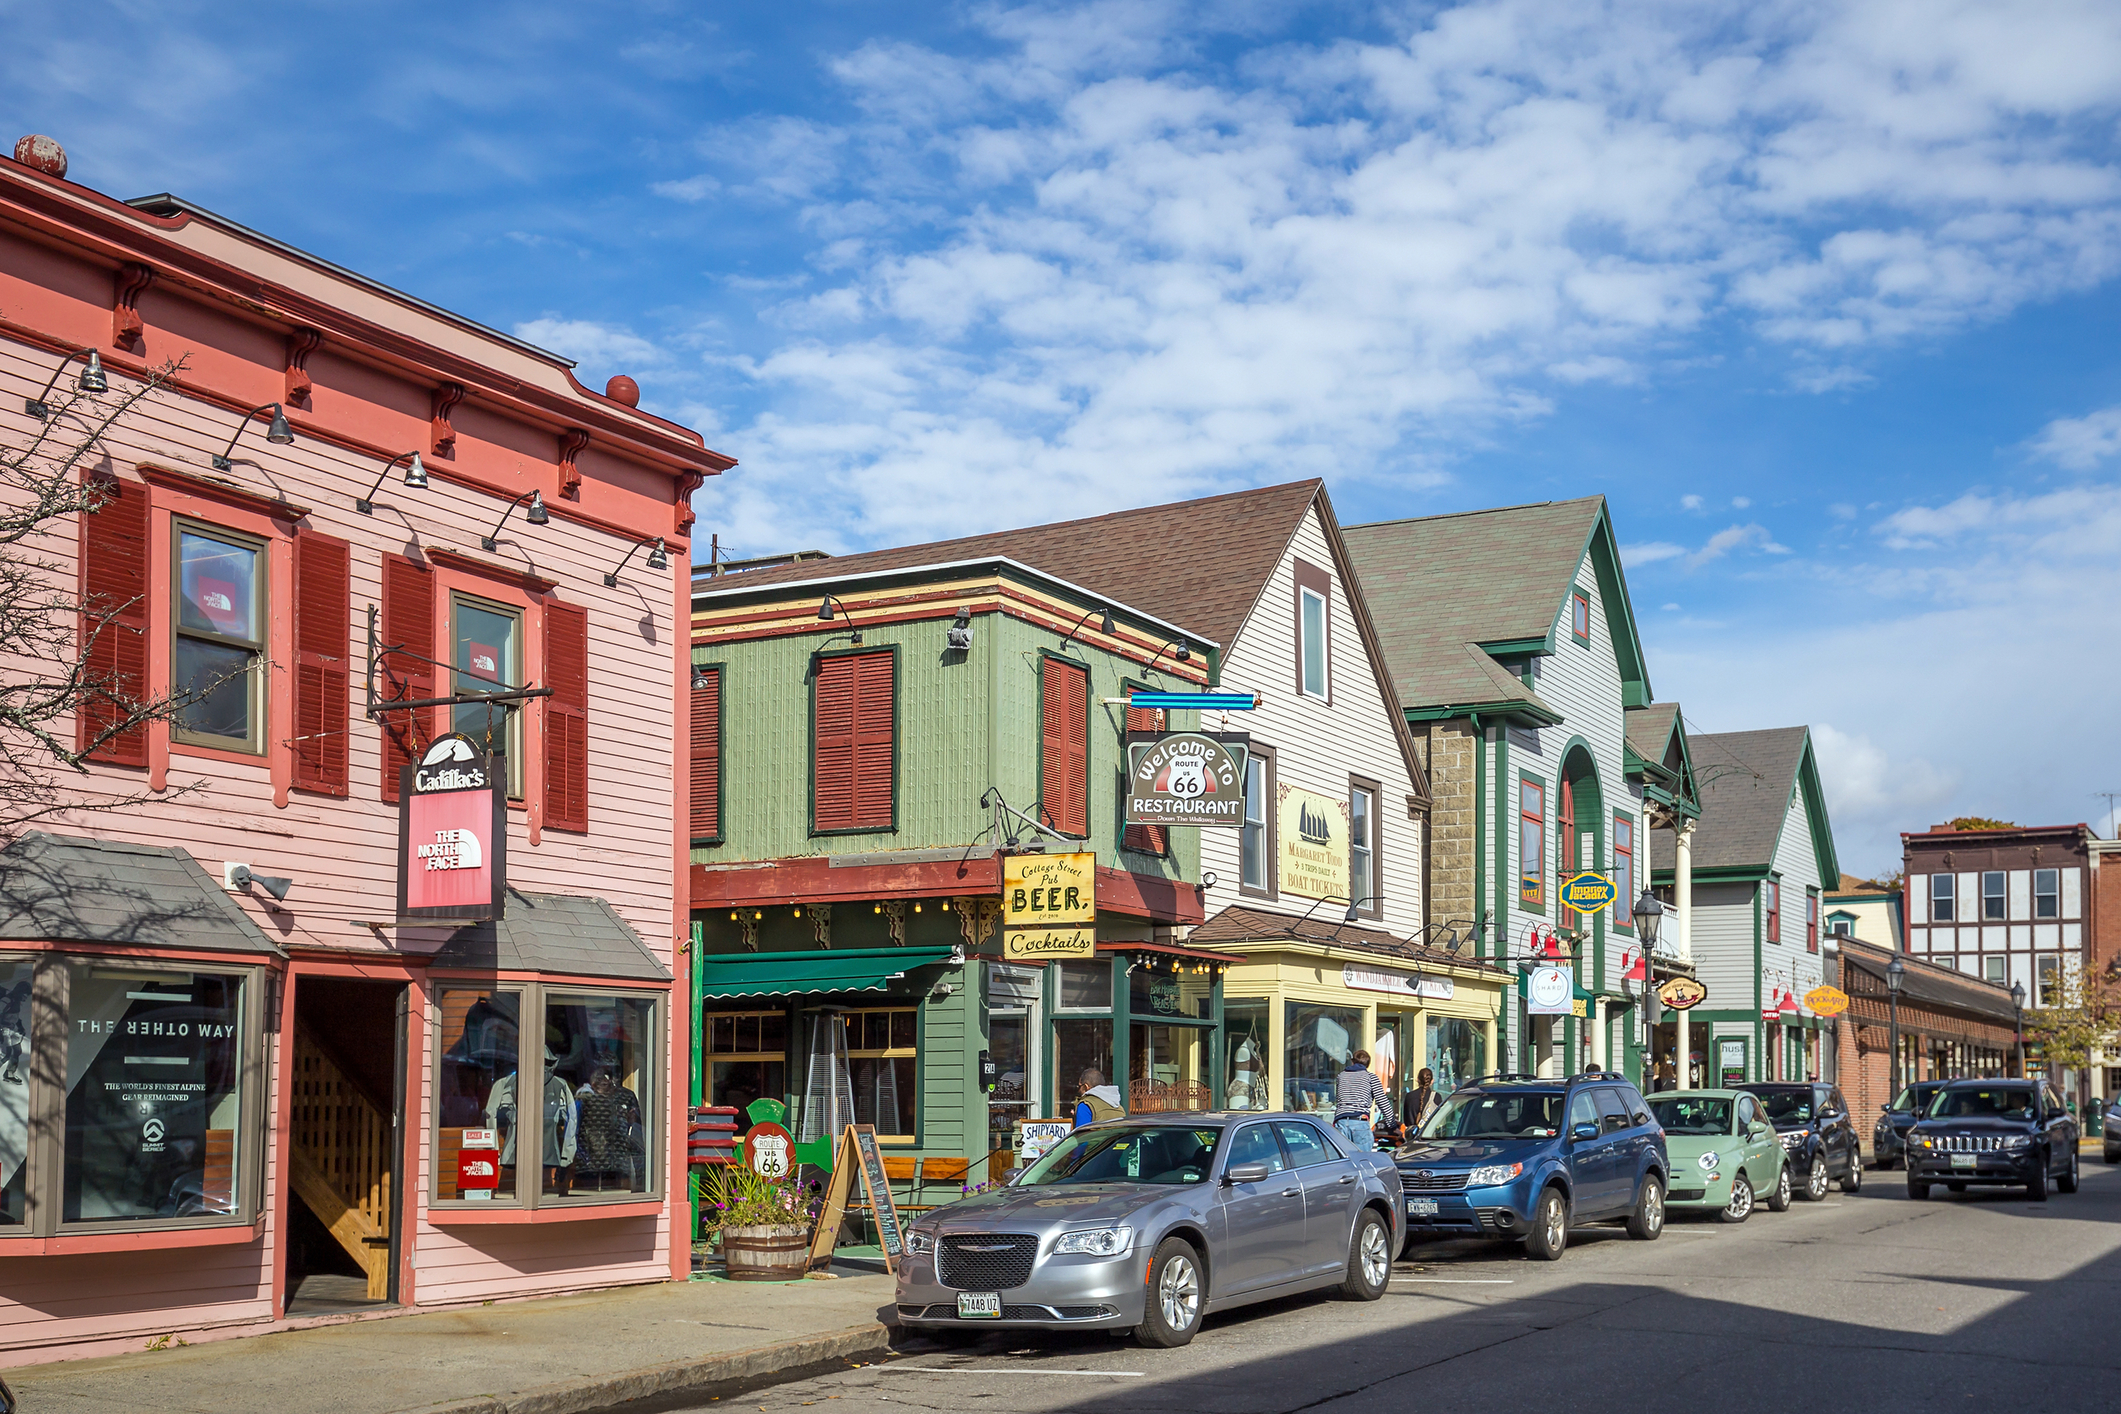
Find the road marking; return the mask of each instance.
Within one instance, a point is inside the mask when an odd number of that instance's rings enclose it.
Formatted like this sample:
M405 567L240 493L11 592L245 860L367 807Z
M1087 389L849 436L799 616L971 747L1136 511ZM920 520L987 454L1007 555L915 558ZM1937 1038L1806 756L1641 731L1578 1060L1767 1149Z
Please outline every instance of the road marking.
M879 1372L917 1373L956 1373L986 1375L1069 1375L1129 1378L1145 1377L1145 1372L1052 1369L997 1369L958 1367L919 1367L900 1364L875 1366Z

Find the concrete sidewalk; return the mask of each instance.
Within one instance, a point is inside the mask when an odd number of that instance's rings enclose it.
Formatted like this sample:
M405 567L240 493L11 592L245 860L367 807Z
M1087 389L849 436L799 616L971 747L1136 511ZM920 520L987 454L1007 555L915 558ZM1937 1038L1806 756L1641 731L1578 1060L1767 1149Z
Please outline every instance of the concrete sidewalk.
M893 1278L841 1266L839 1279L775 1284L699 1280L360 1321L149 1352L24 1367L3 1372L27 1414L310 1414L577 1414L648 1396L680 1394L773 1374L880 1359L888 1350Z

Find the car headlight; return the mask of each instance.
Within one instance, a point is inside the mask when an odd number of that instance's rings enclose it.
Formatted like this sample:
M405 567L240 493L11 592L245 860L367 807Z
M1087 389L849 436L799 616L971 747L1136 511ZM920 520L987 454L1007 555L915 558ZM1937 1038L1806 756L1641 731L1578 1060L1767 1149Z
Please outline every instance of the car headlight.
M932 1232L916 1229L907 1231L905 1238L905 1250L910 1255L925 1255L933 1252L935 1245L935 1238Z
M1720 1164L1720 1155L1713 1151L1702 1154L1697 1160L1698 1166L1705 1171L1714 1171Z
M1128 1225L1109 1228L1068 1232L1058 1236L1053 1249L1054 1254L1079 1254L1109 1257L1124 1254L1129 1248L1131 1241L1131 1229Z
M1918 1146L1926 1150L1934 1149L1935 1143L1932 1137L1927 1135L1916 1135L1909 1138L1908 1142L1912 1145Z
M1520 1162L1506 1165L1492 1165L1477 1167L1471 1170L1467 1179L1467 1187L1482 1187L1499 1185L1508 1182L1523 1172L1523 1166Z
M2004 1143L2004 1149L2012 1151L2018 1151L2029 1147L2032 1139L2029 1135L2020 1134L2007 1137Z

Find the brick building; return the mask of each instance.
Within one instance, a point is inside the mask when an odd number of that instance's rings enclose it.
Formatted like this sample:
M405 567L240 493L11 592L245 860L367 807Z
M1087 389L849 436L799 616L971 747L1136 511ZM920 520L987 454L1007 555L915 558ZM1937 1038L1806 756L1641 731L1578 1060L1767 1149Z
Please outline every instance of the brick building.
M2009 1073L2014 1067L2015 1017L2008 989L1917 958L1902 957L1903 974L1896 1012L1900 1050L1899 1085L1939 1078L1995 1076ZM1888 949L1847 937L1840 940L1840 986L1850 997L1849 1009L1835 1022L1839 1082L1869 1143L1870 1125L1893 1095L1892 1044L1894 1009L1886 977L1895 954Z

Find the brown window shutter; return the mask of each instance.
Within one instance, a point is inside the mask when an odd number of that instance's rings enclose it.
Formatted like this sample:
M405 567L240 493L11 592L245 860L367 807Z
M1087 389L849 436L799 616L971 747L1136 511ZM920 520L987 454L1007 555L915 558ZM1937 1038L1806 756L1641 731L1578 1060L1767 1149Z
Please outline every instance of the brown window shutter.
M1061 833L1078 837L1087 836L1087 672L1048 657L1042 664L1041 761L1041 802L1050 827Z
M1128 850L1160 857L1168 853L1168 826L1132 824L1126 826L1121 846ZM1131 706L1125 709L1125 731L1130 732L1160 732L1166 729L1166 713L1161 709L1136 708Z
M694 669L690 708L690 838L695 842L717 841L721 836L721 669Z
M545 678L553 693L545 700L546 828L586 832L588 828L587 734L588 679L587 612L583 607L548 602L544 610Z
M86 685L77 714L77 749L99 761L134 766L147 765L147 731L138 725L99 742L98 737L129 718L147 697L147 638L149 623L149 492L145 485L100 477L107 498L98 509L81 517L81 644L86 660Z
M382 562L383 573L380 635L384 646L403 650L383 653L377 671L376 695L380 699L416 699L436 696L436 667L428 660L436 658L436 586L432 572L404 557L386 554ZM439 732L443 717L439 707L381 713L378 718L381 729L381 799L398 801L400 768L411 763Z
M293 786L344 798L349 793L350 589L350 548L346 541L304 531L294 541L294 641Z
M814 827L818 830L889 830L894 824L895 711L892 655L888 652L837 656L819 660L816 674L814 732Z

